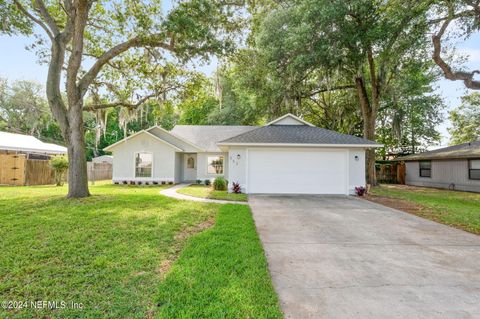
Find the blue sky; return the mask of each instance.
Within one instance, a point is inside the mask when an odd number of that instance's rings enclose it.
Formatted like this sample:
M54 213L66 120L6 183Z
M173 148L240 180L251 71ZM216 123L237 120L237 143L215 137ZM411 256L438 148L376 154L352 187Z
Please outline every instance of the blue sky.
M25 50L25 47L33 42L33 38L22 36L9 37L5 36L0 36L0 50L1 54L0 65L0 77L5 77L10 80L20 80L22 79L35 80L41 83L45 83L47 71L47 66L38 64L36 54L32 51ZM461 96L470 93L464 87L463 83L456 81L441 80L437 84L437 90L444 98L447 105L446 113L451 109L459 105ZM471 57L465 67L479 69L480 61L480 35L477 34L469 39L458 43L458 51ZM449 138L447 128L450 124L445 113L445 122L439 126L442 136L442 141L441 145L447 145ZM210 76L216 68L218 62L214 59L211 63L201 66L197 66L199 70Z

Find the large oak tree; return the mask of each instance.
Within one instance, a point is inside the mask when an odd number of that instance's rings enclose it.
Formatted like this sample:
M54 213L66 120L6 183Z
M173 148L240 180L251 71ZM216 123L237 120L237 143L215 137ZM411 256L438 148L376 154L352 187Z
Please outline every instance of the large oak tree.
M302 81L315 72L323 76L318 77L315 92L346 90L355 90L363 121L363 137L375 141L376 120L385 92L405 61L420 50L425 50L427 40L425 36L427 28L426 13L429 7L427 2L410 0L401 1L353 0L334 0L330 1L302 0L297 1L283 0L266 14L260 25L256 42L270 65L292 83ZM376 185L375 170L375 151L371 148L367 153L367 182ZM332 78L340 79L333 85L327 80Z
M125 95L118 101L108 101L95 97L97 93L107 90L117 81L114 70L139 71L140 76L147 74L162 74L151 69L145 73L145 66L151 64L151 58L166 57L185 62L194 57L204 58L213 53L223 53L231 48L233 43L229 36L238 25L237 18L242 16L234 13L242 3L211 0L196 0L178 1L165 15L160 0L116 0L106 1L84 0L15 0L1 4L0 16L3 20L2 31L8 34L23 33L35 35L38 40L35 46L41 59L48 64L48 74L46 82L46 91L49 105L54 117L59 125L68 148L69 166L68 182L69 186L68 197L84 197L89 195L86 165L86 154L84 130L84 112L118 106L134 108L151 98L162 95L164 88L155 86L138 88L135 94ZM150 58L141 59L142 54ZM130 78L134 79L137 75L133 74ZM106 94L109 97L119 95Z

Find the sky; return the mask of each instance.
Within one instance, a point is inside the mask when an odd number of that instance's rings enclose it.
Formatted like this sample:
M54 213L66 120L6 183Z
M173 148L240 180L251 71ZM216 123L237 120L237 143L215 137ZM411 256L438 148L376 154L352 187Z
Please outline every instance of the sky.
M26 46L34 42L32 37L18 36L10 37L2 35L0 39L0 77L6 78L10 81L21 80L34 80L41 83L45 83L47 72L47 66L37 63L37 57L33 51L26 50ZM448 145L450 136L447 129L450 125L448 118L448 111L460 105L460 97L471 92L465 88L463 83L459 81L451 81L444 79L436 83L436 92L442 95L448 108L444 111L445 121L438 128L442 136L441 144L436 147ZM467 69L480 69L480 34L476 34L467 40L462 42L458 42L457 47L458 52L469 56L468 60L465 64ZM203 72L209 76L217 69L217 60L213 59L209 64L201 65L197 65L197 70Z

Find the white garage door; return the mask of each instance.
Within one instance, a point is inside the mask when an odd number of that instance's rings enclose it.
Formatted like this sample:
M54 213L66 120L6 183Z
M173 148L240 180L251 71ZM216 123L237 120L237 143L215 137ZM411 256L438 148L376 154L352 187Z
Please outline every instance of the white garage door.
M249 150L248 155L248 178L247 185L249 193L308 194L347 194L347 170L346 166L347 156L347 151L343 150L306 150L284 149L275 150L270 149L268 150Z

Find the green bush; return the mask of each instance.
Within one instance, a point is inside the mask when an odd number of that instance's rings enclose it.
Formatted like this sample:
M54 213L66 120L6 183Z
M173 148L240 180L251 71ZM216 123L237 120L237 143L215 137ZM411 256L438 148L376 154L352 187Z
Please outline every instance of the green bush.
M215 190L218 190L223 191L227 189L227 181L222 177L218 177L214 179L213 185Z
M210 186L211 182L209 179L206 179L204 182L204 183L206 186Z
M68 169L69 164L67 158L64 156L56 156L51 158L49 162L50 166L54 169L55 175L55 181L57 186L62 186L64 182L64 175L65 173Z

